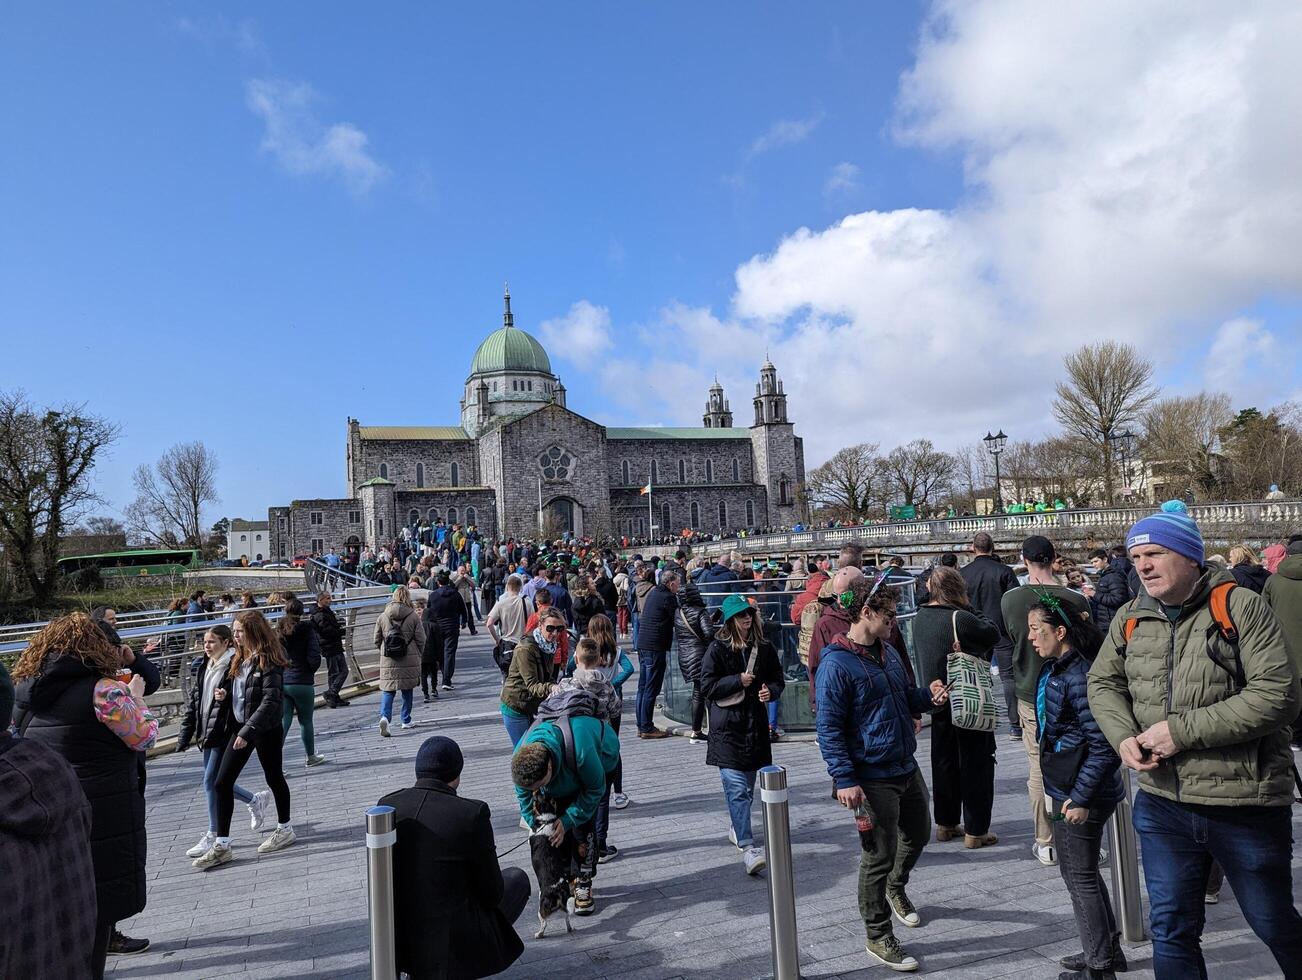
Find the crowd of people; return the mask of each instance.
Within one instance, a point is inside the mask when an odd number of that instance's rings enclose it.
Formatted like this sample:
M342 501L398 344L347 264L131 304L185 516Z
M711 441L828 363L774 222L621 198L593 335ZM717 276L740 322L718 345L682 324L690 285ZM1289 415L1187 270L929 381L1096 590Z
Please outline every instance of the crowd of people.
M902 972L919 968L894 932L923 922L908 894L910 874L932 841L975 849L999 845L992 819L998 724L969 701L1001 694L1005 733L1026 751L1031 857L1059 870L1071 899L1083 949L1063 960L1064 978L1108 978L1127 968L1102 864L1105 825L1125 795L1122 767L1139 774L1133 821L1143 849L1157 977L1207 976L1199 944L1204 909L1227 879L1247 920L1289 977L1302 976L1302 919L1292 901L1291 836L1302 653L1302 534L1258 557L1242 545L1218 563L1183 507L1173 503L1132 526L1122 546L1090 552L1088 570L1074 567L1040 534L1022 542L1023 575L997 557L990 535L976 534L966 564L948 555L923 575L907 646L897 620L907 571L864 566L862 548L848 543L838 555L757 567L737 556L621 558L588 542L481 542L473 528L411 533L361 559L372 582L387 574L392 593L371 637L380 659L379 735L411 726L415 688L430 702L453 688L459 633L485 628L502 678L499 705L521 828L530 834L535 872L581 916L597 912L594 878L619 852L609 813L629 805L621 748L624 684L639 672L633 715L638 739L664 740L654 710L672 666L690 690L690 742L705 745L704 764L718 768L728 841L749 876L766 866L751 816L757 772L773 759L783 689L794 680L807 680L819 748L837 802L854 812L859 837L858 904L872 961ZM46 626L17 661L14 687L0 673L0 814L3 871L39 879L22 897L39 911L21 921L49 922L39 903L58 903L59 930L26 929L5 948L2 974L102 975L109 950L138 943L116 929L145 905L144 753L159 733L145 700L158 669L118 639L111 616L70 615ZM310 613L296 596L275 597L284 614L272 624L259 609L235 607L233 626L208 621L202 594L180 612L207 629L177 748L199 747L208 826L189 854L201 872L232 862L235 800L244 803L262 855L296 843L282 748L297 718L307 766L324 764L313 743L314 674L327 665L326 704L345 706L342 630L324 590ZM506 968L523 950L513 927L532 893L527 876L499 865L487 805L457 795L464 760L459 745L443 735L427 738L416 757L416 784L384 798L397 810L398 967L413 976L487 976ZM924 716L930 716L930 787L915 756ZM251 794L238 780L255 754L269 789Z

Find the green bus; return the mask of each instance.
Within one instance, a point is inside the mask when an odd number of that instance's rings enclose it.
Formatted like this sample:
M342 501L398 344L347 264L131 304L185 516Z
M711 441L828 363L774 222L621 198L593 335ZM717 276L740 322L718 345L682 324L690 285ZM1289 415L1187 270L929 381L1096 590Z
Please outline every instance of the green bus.
M63 575L73 575L86 568L97 568L103 578L147 577L153 575L171 575L201 568L200 552L196 549L176 549L172 550L132 550L92 555L72 556L58 560L58 568Z

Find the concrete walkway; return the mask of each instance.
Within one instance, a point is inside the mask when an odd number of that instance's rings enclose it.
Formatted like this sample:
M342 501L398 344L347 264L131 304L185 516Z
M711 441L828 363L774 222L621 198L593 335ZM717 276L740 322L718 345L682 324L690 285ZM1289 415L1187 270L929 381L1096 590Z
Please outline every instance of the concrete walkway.
M456 691L430 706L416 702L417 729L382 740L375 729L378 694L359 698L347 709L317 711L317 747L331 762L308 772L296 727L285 750L298 844L279 853L262 857L238 806L234 863L205 874L193 870L184 854L206 827L197 751L152 760L148 781L149 907L121 929L153 940L145 955L109 958L112 975L124 977L364 977L368 975L363 811L385 793L411 783L415 753L424 738L437 733L457 738L466 756L461 795L489 801L500 852L521 840L509 775L510 744L497 713L499 677L482 636L462 641ZM618 859L601 867L596 883L597 915L575 920L577 932L535 940L533 903L518 922L526 953L503 977L571 980L759 977L770 971L766 882L745 876L738 853L727 842L728 823L717 771L704 764L705 749L682 740L638 741L628 718L623 743L628 809L612 812L611 842L621 848ZM1042 867L1029 854L1032 837L1025 791L1026 762L1020 746L1000 740L995 829L1000 845L971 853L958 844L929 844L908 888L925 922L920 929L897 928L897 935L921 961L922 972L949 978L1056 978L1056 958L1080 948L1070 904L1057 869ZM775 760L789 769L802 970L807 978L885 977L890 972L868 966L854 893L859 849L850 814L829 800L829 781L814 743L790 742L775 746ZM1278 977L1276 963L1246 927L1227 885L1220 905L1209 907L1205 946L1212 977ZM1146 944L1129 951L1133 977L1151 977L1151 952ZM504 857L503 864L528 868L528 847ZM255 761L242 782L254 791L264 786ZM926 733L917 752L929 777ZM1302 883L1302 861L1294 857L1294 881ZM1295 811L1295 839L1302 830L1302 808ZM624 702L631 713L632 684Z

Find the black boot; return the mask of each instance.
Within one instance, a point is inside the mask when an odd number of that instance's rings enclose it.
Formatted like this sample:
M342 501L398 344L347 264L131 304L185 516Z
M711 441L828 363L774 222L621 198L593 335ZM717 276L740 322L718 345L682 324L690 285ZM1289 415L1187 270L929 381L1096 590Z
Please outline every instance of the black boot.
M1120 943L1119 935L1113 937L1112 948L1112 971L1118 973L1127 972L1128 965ZM1064 957L1060 961L1060 966L1069 971L1086 971L1088 967L1086 961L1085 954L1083 952Z
M1084 970L1066 972L1059 974L1059 980L1115 980L1116 974L1111 970L1100 970L1086 967Z

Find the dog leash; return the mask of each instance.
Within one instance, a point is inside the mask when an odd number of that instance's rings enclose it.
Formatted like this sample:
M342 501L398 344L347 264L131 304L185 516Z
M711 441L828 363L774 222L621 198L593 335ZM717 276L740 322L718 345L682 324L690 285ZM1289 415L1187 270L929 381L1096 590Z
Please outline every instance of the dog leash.
M533 835L531 834L512 847L497 855L498 860L499 859L509 854L530 841Z

